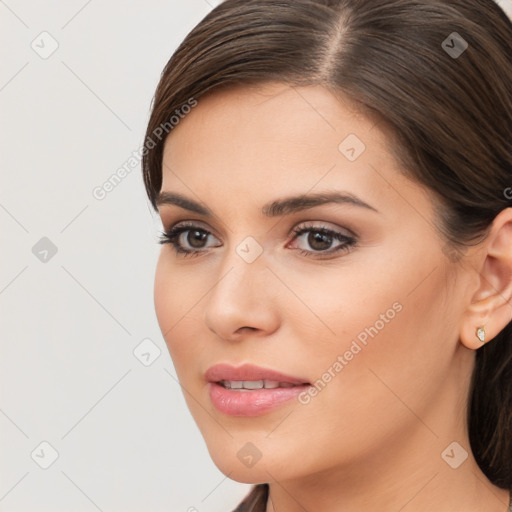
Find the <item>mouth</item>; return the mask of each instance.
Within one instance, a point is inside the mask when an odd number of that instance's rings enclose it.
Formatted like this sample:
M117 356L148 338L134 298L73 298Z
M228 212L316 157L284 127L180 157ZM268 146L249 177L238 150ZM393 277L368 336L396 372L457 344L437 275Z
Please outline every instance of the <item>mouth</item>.
M220 412L229 416L255 416L264 414L294 399L312 385L307 379L288 375L275 370L247 364L237 367L226 364L219 364L209 368L205 375L208 385L209 397L214 407Z

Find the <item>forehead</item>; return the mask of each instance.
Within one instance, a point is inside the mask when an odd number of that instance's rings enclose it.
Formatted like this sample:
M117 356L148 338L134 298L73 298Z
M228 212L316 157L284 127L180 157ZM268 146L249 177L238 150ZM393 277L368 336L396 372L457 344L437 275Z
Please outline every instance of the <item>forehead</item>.
M162 190L170 190L222 203L222 197L241 197L261 205L272 198L310 191L345 190L363 197L382 211L383 202L397 200L400 196L409 198L413 205L419 199L413 195L425 194L418 184L410 182L398 170L398 164L389 150L390 140L380 127L385 125L357 110L354 104L342 96L335 96L322 86L294 87L277 83L254 86L239 86L211 93L198 99L198 105L181 120L168 137L164 149Z
M293 169L299 175L310 170L311 166L327 169L337 163L343 163L347 169L359 167L357 162L348 160L338 147L348 136L353 135L348 141L357 142L356 152L361 153L362 161L366 160L369 153L378 153L379 159L388 158L385 137L375 126L375 122L366 118L347 102L339 100L322 87L292 87L282 84L273 83L256 86L240 86L215 92L199 99L198 104L172 131L166 140L163 163L174 170L183 169L190 173L200 170L203 175L214 167L219 179L221 174L227 173L232 177L244 175L243 170L257 170L260 176L270 173L277 179L279 173ZM164 171L164 181L169 176Z

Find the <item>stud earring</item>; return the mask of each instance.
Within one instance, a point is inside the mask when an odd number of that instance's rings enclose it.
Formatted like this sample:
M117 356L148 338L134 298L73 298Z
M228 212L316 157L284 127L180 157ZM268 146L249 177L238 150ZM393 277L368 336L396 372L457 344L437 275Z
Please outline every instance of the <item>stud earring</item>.
M481 326L476 329L476 335L479 340L481 343L485 343L485 335L486 335L484 326Z

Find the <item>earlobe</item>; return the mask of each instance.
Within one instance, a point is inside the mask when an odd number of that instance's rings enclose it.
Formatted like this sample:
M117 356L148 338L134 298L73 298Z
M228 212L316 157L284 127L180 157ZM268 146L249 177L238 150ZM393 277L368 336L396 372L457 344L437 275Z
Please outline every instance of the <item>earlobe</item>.
M499 334L512 318L512 208L506 208L497 215L493 222L489 233L485 240L480 244L481 249L477 250L471 262L471 267L478 273L477 288L473 290L471 300L462 319L460 334L460 340L467 348L477 349L490 341Z

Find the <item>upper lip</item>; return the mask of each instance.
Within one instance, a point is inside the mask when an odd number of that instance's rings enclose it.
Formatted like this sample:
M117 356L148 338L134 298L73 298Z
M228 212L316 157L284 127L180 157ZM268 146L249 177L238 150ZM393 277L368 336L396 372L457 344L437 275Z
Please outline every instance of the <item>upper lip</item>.
M270 369L249 364L245 364L237 367L225 363L214 365L207 370L205 374L206 379L210 382L231 381L252 381L267 380L295 384L309 384L308 380L298 377L290 376L275 370Z

